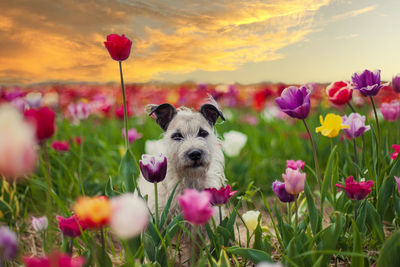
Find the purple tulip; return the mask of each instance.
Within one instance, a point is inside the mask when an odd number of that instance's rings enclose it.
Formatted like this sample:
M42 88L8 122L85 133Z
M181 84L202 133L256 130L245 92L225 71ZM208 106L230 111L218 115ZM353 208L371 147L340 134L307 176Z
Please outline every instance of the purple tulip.
M24 92L23 92L18 88L14 88L14 89L7 91L6 90L3 94L5 100L7 101L11 101L16 98L19 98L24 96Z
M284 183L277 180L272 183L272 189L276 195L277 195L281 202L293 202L295 199L295 195L290 194L286 191L285 187L285 183Z
M386 84L381 85L380 70L371 71L369 70L365 70L361 73L354 73L352 77L352 80L354 84L354 89L359 90L363 96L373 96L377 95L379 91L382 87L388 85Z
M143 176L146 180L152 183L157 183L162 181L165 179L167 171L167 159L165 156L161 155L157 156L144 154L141 160L139 160L139 166Z
M392 86L395 92L400 93L400 73L396 74L392 79Z
M226 204L231 197L237 193L237 191L231 191L231 187L232 186L228 185L225 187L221 187L220 189L212 188L207 188L203 190L211 193L211 202L210 200L211 205L216 206Z
M399 118L400 114L400 102L396 100L394 100L389 103L382 103L380 107L380 110L385 120L391 122L395 121Z
M200 192L196 190L192 189L185 189L183 195L179 196L178 201L182 209L183 214L183 218L189 222L195 225L203 225L209 220L212 215L214 211L210 204L211 199L211 195L209 192L205 191Z
M357 113L352 113L347 117L345 114L342 118L342 124L346 125L350 127L349 129L344 129L344 133L345 133L347 137L351 139L356 138L362 135L367 131L370 130L370 126L365 124L366 117L361 115Z
M310 98L311 92L305 85L300 88L294 86L290 86L292 87L285 88L282 93L280 97L276 98L275 100L281 110L291 117L300 119L304 119L308 116L310 109Z
M18 246L18 242L16 234L7 227L5 226L1 226L0 229L0 259L9 260L13 259L16 257Z

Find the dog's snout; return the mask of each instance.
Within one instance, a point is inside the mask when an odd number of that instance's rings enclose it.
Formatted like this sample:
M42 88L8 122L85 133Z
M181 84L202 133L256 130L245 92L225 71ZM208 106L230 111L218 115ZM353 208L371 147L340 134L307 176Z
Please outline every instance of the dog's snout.
M200 150L196 149L192 150L190 150L187 154L190 159L194 161L196 161L200 160L203 154L204 153Z

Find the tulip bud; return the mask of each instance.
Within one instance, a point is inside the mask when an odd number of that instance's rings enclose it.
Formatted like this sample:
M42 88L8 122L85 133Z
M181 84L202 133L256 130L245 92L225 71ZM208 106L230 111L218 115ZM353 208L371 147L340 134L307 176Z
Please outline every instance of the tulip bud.
M205 191L200 192L196 190L192 189L185 189L184 194L178 198L179 205L181 206L183 214L183 218L191 223L195 225L202 225L206 223L211 217L214 211L210 205L211 195L209 192Z
M35 231L40 232L42 232L46 230L48 226L48 220L46 216L42 216L44 217L32 217L32 225Z
M304 190L305 181L306 177L306 173L302 173L297 169L298 170L294 170L287 167L286 172L287 173L282 174L282 177L285 182L285 190L289 193L293 195L297 195L298 194Z
M129 39L124 36L124 35L120 36L116 34L111 34L107 36L107 41L105 42L104 43L109 53L112 58L113 59L117 61L123 61L127 59L129 57L131 49L132 43Z
M380 107L380 110L385 120L391 122L398 120L398 119L400 115L400 102L396 100L394 100L389 103L382 103Z
M247 227L250 231L254 231L256 228L258 224L258 219L260 215L260 212L258 211L250 210L243 214L242 217Z
M285 188L285 183L283 183L279 181L275 180L272 185L272 189L276 195L277 195L281 202L292 202L295 200L295 196L291 194L288 193Z
M203 190L210 192L212 197L211 198L211 205L216 206L226 204L231 197L237 193L237 191L231 191L231 189L230 185L225 186L227 187L221 187L220 189L212 188L207 188Z
M146 180L152 183L157 183L162 181L165 179L167 171L167 159L166 157L162 155L156 156L144 154L139 162L139 166L143 176Z
M400 73L398 74L396 74L392 79L392 86L395 92L400 93Z

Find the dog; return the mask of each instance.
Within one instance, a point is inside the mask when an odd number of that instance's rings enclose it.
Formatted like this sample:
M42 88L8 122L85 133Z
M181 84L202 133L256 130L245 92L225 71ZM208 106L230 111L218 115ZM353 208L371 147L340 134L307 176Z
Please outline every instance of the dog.
M201 191L207 188L219 188L225 185L224 162L224 157L221 146L221 143L214 130L214 126L218 118L225 119L221 111L216 104L207 103L201 106L198 112L185 107L176 108L170 104L166 103L159 105L151 105L146 108L150 116L153 116L158 124L164 132L163 137L160 141L160 152L167 157L167 171L166 178L158 184L159 215L163 211L170 195L177 183L179 182L170 206L169 215L174 216L181 212L177 199L187 187ZM155 205L154 188L153 184L147 181L141 175L138 184L142 196L148 195L148 204L149 208L154 214L155 210ZM215 217L218 212L214 212Z

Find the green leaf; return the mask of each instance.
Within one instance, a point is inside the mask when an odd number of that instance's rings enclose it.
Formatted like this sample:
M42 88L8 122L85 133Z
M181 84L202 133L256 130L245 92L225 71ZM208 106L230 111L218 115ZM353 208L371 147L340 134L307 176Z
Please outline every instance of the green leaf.
M177 182L172 191L167 201L167 203L164 209L163 210L161 217L159 228L160 229L162 228L168 216L168 215L170 208L171 203L176 190L178 185L179 185L180 181L178 182Z
M383 219L386 212L390 205L388 205L388 201L390 200L391 196L396 185L393 176L391 177L387 177L384 181L378 192L377 205L377 210L381 217Z
M379 257L377 263L377 267L398 266L400 266L400 241L399 243L400 237L400 230L398 230L395 232L387 239L379 253Z
M121 161L120 168L120 175L122 176L124 183L126 192L134 192L136 188L136 178L138 177L139 173L139 168L135 158L132 152L131 152L129 148L125 153Z
M333 169L338 167L335 161L335 155L337 146L335 146L332 150L329 157L327 165L325 170L323 184L322 182L321 195L321 206L322 208L326 197L327 197L329 186L335 178L334 175L337 171Z
M314 235L315 235L320 231L321 225L321 217L315 205L315 202L312 194L307 182L305 184L305 190L304 190L306 197L308 209L308 215L310 219L311 228Z
M226 249L228 253L231 253L240 256L249 260L256 264L260 262L266 261L269 262L273 262L270 255L263 251L249 248L243 248L235 246L231 247L229 247Z
M360 253L364 252L363 251L361 237L360 233L357 226L355 222L353 221L352 225L353 231L353 252ZM352 256L351 259L351 267L364 267L364 258L359 256Z

